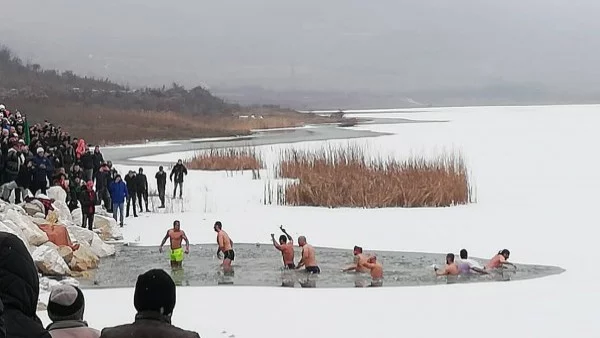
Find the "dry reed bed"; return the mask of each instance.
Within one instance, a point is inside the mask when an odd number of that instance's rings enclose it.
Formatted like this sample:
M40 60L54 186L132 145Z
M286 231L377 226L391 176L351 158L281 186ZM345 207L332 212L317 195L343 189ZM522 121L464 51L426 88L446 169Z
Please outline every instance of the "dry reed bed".
M277 168L278 177L298 179L294 182L286 185L283 191L283 196L278 198L279 204L306 206L380 208L385 207L442 207L470 203L474 199L465 162L460 155L445 155L432 159L415 157L402 161L391 158L371 158L366 155L365 149L358 147L348 146L324 148L317 151L287 150L280 153L280 162Z
M203 170L258 170L264 167L263 160L254 148L212 148L208 150L197 152L194 157L189 160L185 163L188 169Z

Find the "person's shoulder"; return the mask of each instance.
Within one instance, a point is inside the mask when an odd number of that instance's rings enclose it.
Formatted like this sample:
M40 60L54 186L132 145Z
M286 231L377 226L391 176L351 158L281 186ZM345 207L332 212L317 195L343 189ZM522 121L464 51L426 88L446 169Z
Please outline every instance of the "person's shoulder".
M130 328L134 325L132 324L123 324L121 325L112 327L108 327L101 330L100 334L100 338L105 337L103 338L118 337L121 332Z
M197 332L183 329L175 326L171 325L171 328L173 331L174 336L180 337L191 338L200 338L200 336ZM176 331L178 333L175 335Z

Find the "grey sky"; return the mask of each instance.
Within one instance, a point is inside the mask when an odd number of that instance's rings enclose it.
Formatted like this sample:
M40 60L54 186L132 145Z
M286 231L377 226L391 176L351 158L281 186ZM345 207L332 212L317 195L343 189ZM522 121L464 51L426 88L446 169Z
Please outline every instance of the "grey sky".
M232 86L259 85L269 88L400 90L465 88L498 83L533 83L564 90L599 89L600 29L600 0L384 0L376 1L354 0L289 1L283 0L186 0L168 1L146 0L38 0L0 0L0 42L6 43L26 59L51 67L108 77L120 82L127 81L133 85L153 85L176 81L187 85Z

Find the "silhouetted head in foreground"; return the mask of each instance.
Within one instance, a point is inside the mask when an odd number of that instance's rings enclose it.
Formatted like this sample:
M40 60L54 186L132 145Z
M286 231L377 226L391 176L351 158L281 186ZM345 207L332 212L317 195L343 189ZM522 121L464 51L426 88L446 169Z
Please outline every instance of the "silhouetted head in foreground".
M461 251L460 249L460 258L463 259L467 259L468 257L468 253L466 249L462 249Z
M162 315L169 318L173 312L176 302L176 289L175 284L170 276L163 269L152 269L143 274L139 275L136 284L134 295L134 306L138 312L157 312Z

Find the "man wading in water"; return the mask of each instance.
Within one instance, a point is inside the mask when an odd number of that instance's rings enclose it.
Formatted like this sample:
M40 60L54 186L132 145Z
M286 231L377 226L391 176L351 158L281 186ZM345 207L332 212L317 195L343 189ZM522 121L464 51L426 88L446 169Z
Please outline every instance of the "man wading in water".
M163 247L167 239L170 239L170 243L171 251L170 258L171 268L182 268L182 263L184 256L184 252L182 248L182 240L185 240L186 247L185 254L189 254L189 241L184 231L180 230L180 223L177 219L173 224L173 229L169 229L167 233L163 239L160 246L159 252L162 253L163 251Z
M302 257L296 268L299 269L304 265L306 272L314 274L320 274L320 269L317 264L315 254L315 249L309 244L308 244L305 236L300 236L298 239L298 243L302 250Z
M217 245L218 243L217 257L221 260L221 251L224 255L222 265L225 273L232 272L231 263L235 258L235 254L233 250L233 242L229 236L226 232L222 230L222 223L218 220L214 225L214 231L217 232Z
M293 239L286 231L281 225L280 229L284 234L279 237L279 243L276 242L274 234L271 234L272 241L274 246L278 250L282 253L283 263L286 268L291 270L295 269L294 258L294 254Z

